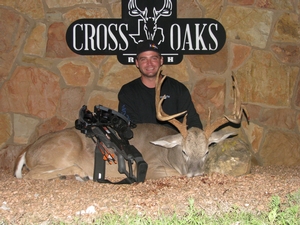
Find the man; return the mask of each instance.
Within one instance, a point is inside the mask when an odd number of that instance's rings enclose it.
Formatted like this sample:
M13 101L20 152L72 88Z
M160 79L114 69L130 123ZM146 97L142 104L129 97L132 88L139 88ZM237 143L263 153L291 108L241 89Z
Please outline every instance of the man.
M160 124L168 126L173 126L166 122L159 121L156 119L155 98L155 87L156 75L163 63L163 58L156 43L150 40L148 40L139 43L137 47L137 53L135 63L141 74L141 77L134 80L122 86L122 87L118 95L119 103L118 111L135 123L151 123ZM188 128L195 127L203 128L199 116L196 111L192 102L190 94L187 88L180 82L168 76L162 84L161 92L161 96L166 95L166 98L162 105L163 109L167 114L172 115L187 110L187 122ZM181 121L183 120L183 116L176 118Z

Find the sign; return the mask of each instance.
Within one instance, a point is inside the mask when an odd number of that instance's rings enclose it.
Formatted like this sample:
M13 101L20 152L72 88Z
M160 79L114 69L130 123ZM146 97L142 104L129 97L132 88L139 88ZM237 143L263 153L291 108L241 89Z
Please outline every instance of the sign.
M164 64L177 64L181 62L184 54L214 54L221 50L225 43L226 37L225 30L221 23L213 19L207 18L203 18L177 19L177 5L176 0L122 0L122 19L103 19L99 18L91 19L80 19L74 22L67 28L66 39L69 48L74 52L81 55L117 55L119 62L123 64L134 64L135 60L137 44L142 41L148 39L153 40L157 43L164 58Z

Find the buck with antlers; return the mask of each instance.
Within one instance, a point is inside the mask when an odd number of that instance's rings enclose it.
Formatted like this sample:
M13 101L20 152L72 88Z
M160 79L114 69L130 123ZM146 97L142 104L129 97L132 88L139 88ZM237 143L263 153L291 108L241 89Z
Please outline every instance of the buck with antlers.
M240 124L244 108L242 106L236 80L233 77L234 99L234 107L232 116L226 116L217 120L213 123L207 125L204 131L198 128L193 128L187 129L186 122L186 115L183 124L174 118L186 113L185 111L175 115L167 115L162 109L162 103L164 99L159 97L162 84L166 76L158 74L156 81L156 97L157 119L167 121L174 125L181 132L179 133L171 128L155 124L140 124L133 130L134 134L134 138L130 140L130 144L134 145L142 154L144 159L148 164L148 170L146 179L153 179L181 174L190 177L202 175L204 170L204 165L208 152L208 146L212 143L217 143L225 139L233 133L221 134L214 132L217 128L229 122ZM43 136L22 151L16 160L14 173L17 178L22 178L22 166L25 164L29 171L24 178L39 179L51 179L66 175L77 175L82 178L88 177L92 180L94 165L94 153L95 145L91 138L87 138L79 131L74 128L70 128ZM107 177L117 177L121 176L116 169L109 166L107 170Z

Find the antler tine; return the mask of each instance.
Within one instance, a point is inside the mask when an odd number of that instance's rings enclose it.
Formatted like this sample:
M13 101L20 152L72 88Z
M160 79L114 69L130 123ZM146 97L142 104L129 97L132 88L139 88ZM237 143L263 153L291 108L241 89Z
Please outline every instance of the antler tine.
M241 121L243 113L243 111L245 115L247 120L249 120L248 113L241 100L240 93L238 86L237 81L234 75L235 74L232 74L232 78L234 93L234 100L233 113L232 117L225 116L227 119L229 121L236 124L239 124Z
M232 73L232 86L234 91L233 93L234 97L233 112L232 117L225 116L229 122L236 123L236 124L240 122L242 115L243 108L241 106L240 92L237 85L237 81Z
M186 113L188 111L183 111L183 112L172 115L171 116L165 113L162 108L162 102L166 99L166 95L164 95L160 100L160 96L161 86L166 77L165 75L161 75L161 72L163 71L160 71L157 76L156 79L156 88L155 103L157 108L156 113L157 119L159 119L161 121L167 121L182 115ZM159 77L162 76L161 80L159 82Z
M246 110L242 104L240 94L240 92L238 88L237 81L233 74L232 75L233 88L234 92L233 94L234 96L234 101L233 112L232 116L228 116L224 115L224 117L218 119L212 124L208 124L206 128L205 129L205 134L208 139L212 133L219 127L229 122L230 122L237 124L241 123L242 116L244 111L247 117L247 113Z
M187 116L186 111L172 115L169 115L164 112L162 108L162 103L166 97L165 94L160 100L160 96L161 86L166 77L166 76L161 74L162 70L157 73L156 80L156 87L155 98L156 112L156 116L158 120L163 121L167 121L175 126L179 131L182 135L184 137L188 136L187 135L187 128L186 124ZM174 118L178 117L184 114L186 114L184 118L183 123L182 123Z
M213 123L212 124L208 123L209 124L205 127L204 131L205 135L207 138L208 139L215 130L222 125L227 123L228 121L226 117L221 117L223 118L220 118Z
M172 1L170 0L164 0L164 2L163 6L160 10L156 10L156 8L153 9L153 12L155 21L157 21L160 16L170 16L172 12Z

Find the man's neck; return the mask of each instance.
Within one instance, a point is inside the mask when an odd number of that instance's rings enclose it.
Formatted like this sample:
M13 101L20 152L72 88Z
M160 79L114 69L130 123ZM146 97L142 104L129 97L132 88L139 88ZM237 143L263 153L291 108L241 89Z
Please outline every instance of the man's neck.
M144 85L149 88L155 88L156 77L149 77L141 76L141 80Z

